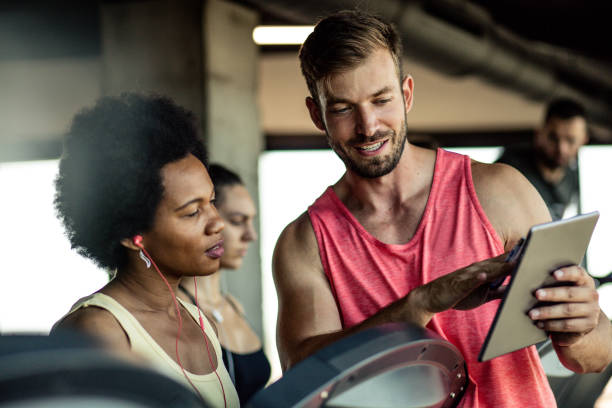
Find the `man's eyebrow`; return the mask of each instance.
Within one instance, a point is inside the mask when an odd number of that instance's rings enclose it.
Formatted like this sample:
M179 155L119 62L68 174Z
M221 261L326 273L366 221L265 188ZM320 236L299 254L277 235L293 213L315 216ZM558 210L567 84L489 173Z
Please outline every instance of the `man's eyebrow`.
M351 103L348 99L340 97L335 97L331 96L330 98L329 96L327 103L328 105L332 105L338 103ZM374 98L386 93L388 93L392 91L392 87L390 86L386 86L381 89L373 93L373 94L370 96Z
M392 91L392 87L391 86L387 86L383 88L376 92L371 96L375 97L379 96L381 95Z
M348 99L337 97L329 97L326 104L331 105L339 103L349 103Z
M195 198L185 203L178 207L174 210L176 212L181 210L193 203L196 202L202 201L202 199L200 198Z

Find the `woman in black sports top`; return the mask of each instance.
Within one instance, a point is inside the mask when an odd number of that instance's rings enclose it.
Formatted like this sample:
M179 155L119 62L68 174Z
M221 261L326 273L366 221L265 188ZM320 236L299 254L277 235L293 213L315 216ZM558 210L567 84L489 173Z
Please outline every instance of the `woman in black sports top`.
M246 404L250 397L265 386L270 376L270 364L263 351L262 343L246 319L242 305L231 294L222 292L220 283L221 272L209 276L197 278L197 292L199 305L211 320L216 324L226 366L235 385L242 405ZM258 238L253 225L256 210L253 201L239 176L221 165L211 164L208 170L215 187L216 197L216 206L226 226L222 233L225 251L221 259L220 269L238 269L242 265L243 259L251 242ZM181 295L195 304L195 287L194 282L192 278L181 281Z

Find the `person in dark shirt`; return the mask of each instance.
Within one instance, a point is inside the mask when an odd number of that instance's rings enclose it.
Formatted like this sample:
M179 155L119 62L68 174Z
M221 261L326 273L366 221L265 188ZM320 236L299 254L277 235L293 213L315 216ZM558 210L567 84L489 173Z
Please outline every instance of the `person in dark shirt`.
M205 279L197 279L197 289L193 279L184 279L179 286L182 298L200 306L207 316L215 322L223 353L223 359L238 393L241 405L245 405L256 392L264 388L270 377L271 369L269 361L263 350L262 343L248 321L242 304L230 294L222 290L221 273L240 268L250 244L258 238L253 224L256 216L256 207L241 178L235 173L219 164L210 164L208 171L215 187L216 197L216 206L225 224L222 234L224 241L224 252L221 258L220 271ZM197 292L199 302L195 301Z
M554 220L563 218L565 210L572 203L578 203L579 187L578 172L576 162L577 155L579 148L588 142L587 120L584 108L578 102L565 98L554 100L548 105L543 126L534 133L534 137L531 145L521 145L513 147L507 147L498 162L508 164L518 169L532 183L544 200Z

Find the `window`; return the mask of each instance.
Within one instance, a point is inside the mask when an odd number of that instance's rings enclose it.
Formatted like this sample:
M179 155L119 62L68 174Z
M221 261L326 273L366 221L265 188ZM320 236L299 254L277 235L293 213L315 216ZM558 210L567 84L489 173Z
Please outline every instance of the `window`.
M609 183L608 177L612 172L612 146L606 145L589 145L581 148L579 152L579 159L581 212L600 211L600 217L594 231L587 253L587 263L588 271L594 276L600 277L605 276L612 271L612 262L609 255L612 241L612 190L608 187ZM612 284L605 284L600 287L600 305L608 317L612 317Z
M54 186L53 181L57 173L58 160L51 160L0 164L0 188L3 198L0 202L0 250L2 254L0 258L0 333L25 332L48 332L54 323L69 310L70 306L80 298L94 292L108 281L108 274L72 250L53 208Z

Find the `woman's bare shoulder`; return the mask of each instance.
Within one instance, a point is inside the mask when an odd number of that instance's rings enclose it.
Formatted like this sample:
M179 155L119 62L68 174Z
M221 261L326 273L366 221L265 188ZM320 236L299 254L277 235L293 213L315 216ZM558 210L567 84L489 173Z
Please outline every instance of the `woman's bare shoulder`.
M123 328L112 314L108 310L94 306L80 308L69 314L60 320L53 328L51 334L60 331L78 331L94 337L98 339L104 344L114 349L130 349L130 344L129 339Z

